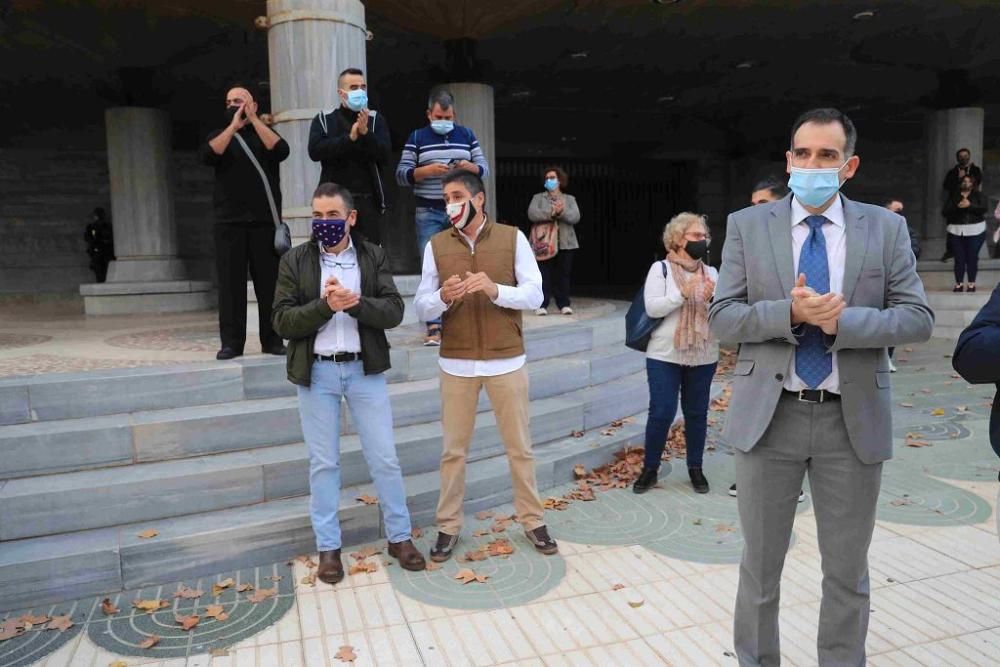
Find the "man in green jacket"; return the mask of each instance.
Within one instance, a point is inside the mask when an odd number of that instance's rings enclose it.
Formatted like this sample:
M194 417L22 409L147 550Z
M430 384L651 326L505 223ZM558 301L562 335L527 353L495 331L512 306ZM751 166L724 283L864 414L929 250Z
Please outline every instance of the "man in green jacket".
M272 314L274 330L288 340L287 378L297 386L302 430L310 455L311 518L320 557L317 577L330 585L344 579L341 557L341 534L338 517L341 482L339 454L341 403L346 398L382 508L389 543L388 551L405 570L424 570L425 560L411 541L411 526L401 471L395 449L392 415L384 372L390 367L388 342L384 333L402 321L404 305L393 280L385 251L351 230L358 217L350 191L338 185L323 182L314 193L312 239L285 254L281 260Z

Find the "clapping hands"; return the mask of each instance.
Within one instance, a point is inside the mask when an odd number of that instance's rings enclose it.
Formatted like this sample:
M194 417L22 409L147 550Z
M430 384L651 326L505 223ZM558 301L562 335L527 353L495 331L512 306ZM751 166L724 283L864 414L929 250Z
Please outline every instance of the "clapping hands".
M360 304L360 296L342 285L340 283L336 277L332 276L327 279L320 296L325 299L329 307L335 312L339 312L346 311Z
M829 335L836 335L838 328L839 318L846 306L843 296L831 292L820 296L813 288L806 286L806 274L799 274L795 286L791 292L792 301L791 312L793 325L804 323L820 327L823 332Z

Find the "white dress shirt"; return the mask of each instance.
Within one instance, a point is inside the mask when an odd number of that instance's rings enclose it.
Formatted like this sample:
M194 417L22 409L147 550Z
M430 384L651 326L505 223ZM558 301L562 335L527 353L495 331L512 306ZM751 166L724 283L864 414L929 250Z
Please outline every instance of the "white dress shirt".
M341 311L335 313L331 319L318 330L314 346L314 354L326 356L341 352L361 353L361 346L357 320L345 312ZM321 268L320 289L321 293L329 276L335 276L342 286L358 294L361 289L360 270L358 264L357 252L351 239L346 247L340 254L327 252L320 243L320 258Z
M829 271L829 286L832 293L842 294L846 257L846 242L845 223L842 198L838 195L828 209L821 214L827 219L822 228L825 240ZM793 264L797 279L799 262L802 248L810 233L810 229L805 219L811 215L793 195L791 199L791 211ZM834 351L831 374L816 388L840 394L839 387L838 355ZM786 390L797 392L810 387L795 374L795 358L793 354L784 384Z
M516 285L498 285L498 296L493 302L497 307L519 310L532 310L541 306L542 298L542 278L530 244L522 232L518 231L515 252L515 273ZM421 281L413 301L418 320L426 322L440 317L448 308L441 298L440 280L434 257L432 245L428 242L424 252ZM514 357L492 360L470 360L439 357L439 366L444 372L454 376L467 377L496 376L516 371L526 363L525 354ZM461 237L473 249L476 242L460 232Z

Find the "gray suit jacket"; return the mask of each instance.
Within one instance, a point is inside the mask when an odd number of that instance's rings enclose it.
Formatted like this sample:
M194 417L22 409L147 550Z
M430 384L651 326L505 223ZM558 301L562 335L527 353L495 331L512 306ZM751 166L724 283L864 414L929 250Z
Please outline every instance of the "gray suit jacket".
M837 336L829 338L829 350L838 352L841 404L852 446L861 461L872 464L892 458L891 391L887 347L928 340L931 336L934 318L917 273L905 219L881 207L855 202L843 197L846 233L846 262L842 294L848 303L840 319ZM725 442L742 451L750 451L764 434L772 419L797 341L791 325L791 293L796 274L793 262L791 227L791 195L774 203L748 207L729 216L720 274L710 312L711 331L723 342L742 345L734 371L733 391L724 432Z

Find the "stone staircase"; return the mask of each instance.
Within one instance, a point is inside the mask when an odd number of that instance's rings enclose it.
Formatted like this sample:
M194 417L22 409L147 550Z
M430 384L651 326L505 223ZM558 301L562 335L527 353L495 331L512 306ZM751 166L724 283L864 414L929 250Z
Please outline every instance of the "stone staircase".
M940 251L930 256L926 251L923 256L934 257L934 259L919 260L917 269L927 291L946 291L950 294L954 284L954 268L953 259L941 263L937 258L941 255ZM977 280L977 289L987 294L1000 282L1000 259L985 258L981 255Z
M284 358L248 357L234 361L11 378L0 382L0 609L12 609L166 582L280 560L315 549L308 513L308 458L301 434L293 386L285 379ZM532 435L536 446L538 483L542 490L570 480L574 464L598 465L624 445L641 444L647 396L643 355L623 347L625 304L608 304L595 318L527 328L526 341L531 387ZM415 526L432 524L439 485L440 436L437 349L420 347L418 330L412 327L391 332L393 368L389 376L398 449ZM511 500L508 468L494 418L483 398L470 453L466 510L474 511ZM362 494L374 495L354 425L344 409L341 463L344 484L341 515L345 546L376 539L383 533L378 507L357 501ZM606 436L601 433L611 421L634 414L638 418ZM159 533L144 540L137 534L150 528Z
M949 291L928 289L927 293L928 301L935 314L935 323L933 333L934 338L957 339L963 330L968 326L979 311L988 300L992 291L992 285L978 290L975 294L955 293Z

